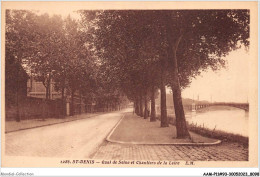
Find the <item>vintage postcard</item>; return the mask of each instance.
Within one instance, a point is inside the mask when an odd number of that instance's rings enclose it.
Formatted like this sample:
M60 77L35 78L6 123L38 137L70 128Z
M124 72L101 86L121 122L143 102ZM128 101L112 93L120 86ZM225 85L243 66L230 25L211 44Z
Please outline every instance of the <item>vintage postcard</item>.
M257 2L2 2L2 55L1 131L1 161L2 167L175 167L258 167L258 161L258 50L258 33Z

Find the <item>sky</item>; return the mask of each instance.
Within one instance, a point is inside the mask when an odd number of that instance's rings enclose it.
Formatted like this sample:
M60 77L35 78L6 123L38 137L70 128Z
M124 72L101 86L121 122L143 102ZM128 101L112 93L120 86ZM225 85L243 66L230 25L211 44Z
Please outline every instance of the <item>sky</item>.
M72 18L77 19L81 18L80 17L79 13L77 13L77 10L81 9L78 7L73 7L69 9L70 8L58 7L58 8L55 6L46 6L48 7L42 6L44 7L34 8L33 9L38 11L40 14L47 13L50 15L60 15L64 18L66 18L69 14Z
M250 58L248 53L243 49L239 49L239 50L231 52L225 59L227 60L227 67L215 72L211 70L204 72L199 76L197 78L193 79L191 85L187 88L183 90L182 95L185 98L192 98L196 99L203 100L211 101L212 96L212 101L235 102L247 102L248 100L249 70L249 66Z

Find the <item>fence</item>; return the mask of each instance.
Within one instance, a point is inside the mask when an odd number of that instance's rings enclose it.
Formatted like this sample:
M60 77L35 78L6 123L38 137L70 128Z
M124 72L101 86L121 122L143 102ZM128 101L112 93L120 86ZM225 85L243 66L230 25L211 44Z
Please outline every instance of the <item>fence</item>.
M59 118L63 117L62 114L62 110L65 115L66 112L66 103L62 103L61 99L53 100L47 100L40 98L31 97L23 96L19 96L19 100L18 105L20 106L17 106L16 97L15 95L6 95L6 110L5 115L7 121L14 120L16 119L18 112L21 120L31 119L48 118L53 118L51 117ZM120 110L127 107L127 105L122 105L122 104L106 106L104 105L92 105L78 104L74 103L74 115L77 114L85 113L106 112L115 111Z

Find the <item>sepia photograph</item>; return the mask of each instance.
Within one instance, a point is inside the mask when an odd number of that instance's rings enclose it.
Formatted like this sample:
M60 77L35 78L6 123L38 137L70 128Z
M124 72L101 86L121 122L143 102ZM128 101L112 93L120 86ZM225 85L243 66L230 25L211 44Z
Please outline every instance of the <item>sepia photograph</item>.
M2 82L1 103L2 109L1 118L1 143L2 167L178 167L258 167L258 102L257 19L257 2L165 2L161 3L155 2L2 2Z

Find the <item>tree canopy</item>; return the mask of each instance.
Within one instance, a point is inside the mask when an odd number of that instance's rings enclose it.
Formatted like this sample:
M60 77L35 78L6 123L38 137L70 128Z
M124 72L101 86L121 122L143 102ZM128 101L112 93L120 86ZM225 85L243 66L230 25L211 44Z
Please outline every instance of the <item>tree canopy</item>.
M129 98L142 107L142 101L144 98L146 104L147 92L155 87L164 92L165 85L172 87L177 125L177 133L178 137L185 137L189 136L187 131L181 96L181 88L187 87L193 78L200 74L204 70L211 68L217 70L226 65L224 58L230 51L238 49L241 45L249 46L249 10L131 10L127 11L123 10L107 10L105 11L81 11L87 22L93 29L93 46L95 46L97 56L108 69L111 75L107 75ZM163 86L160 86L160 81Z

